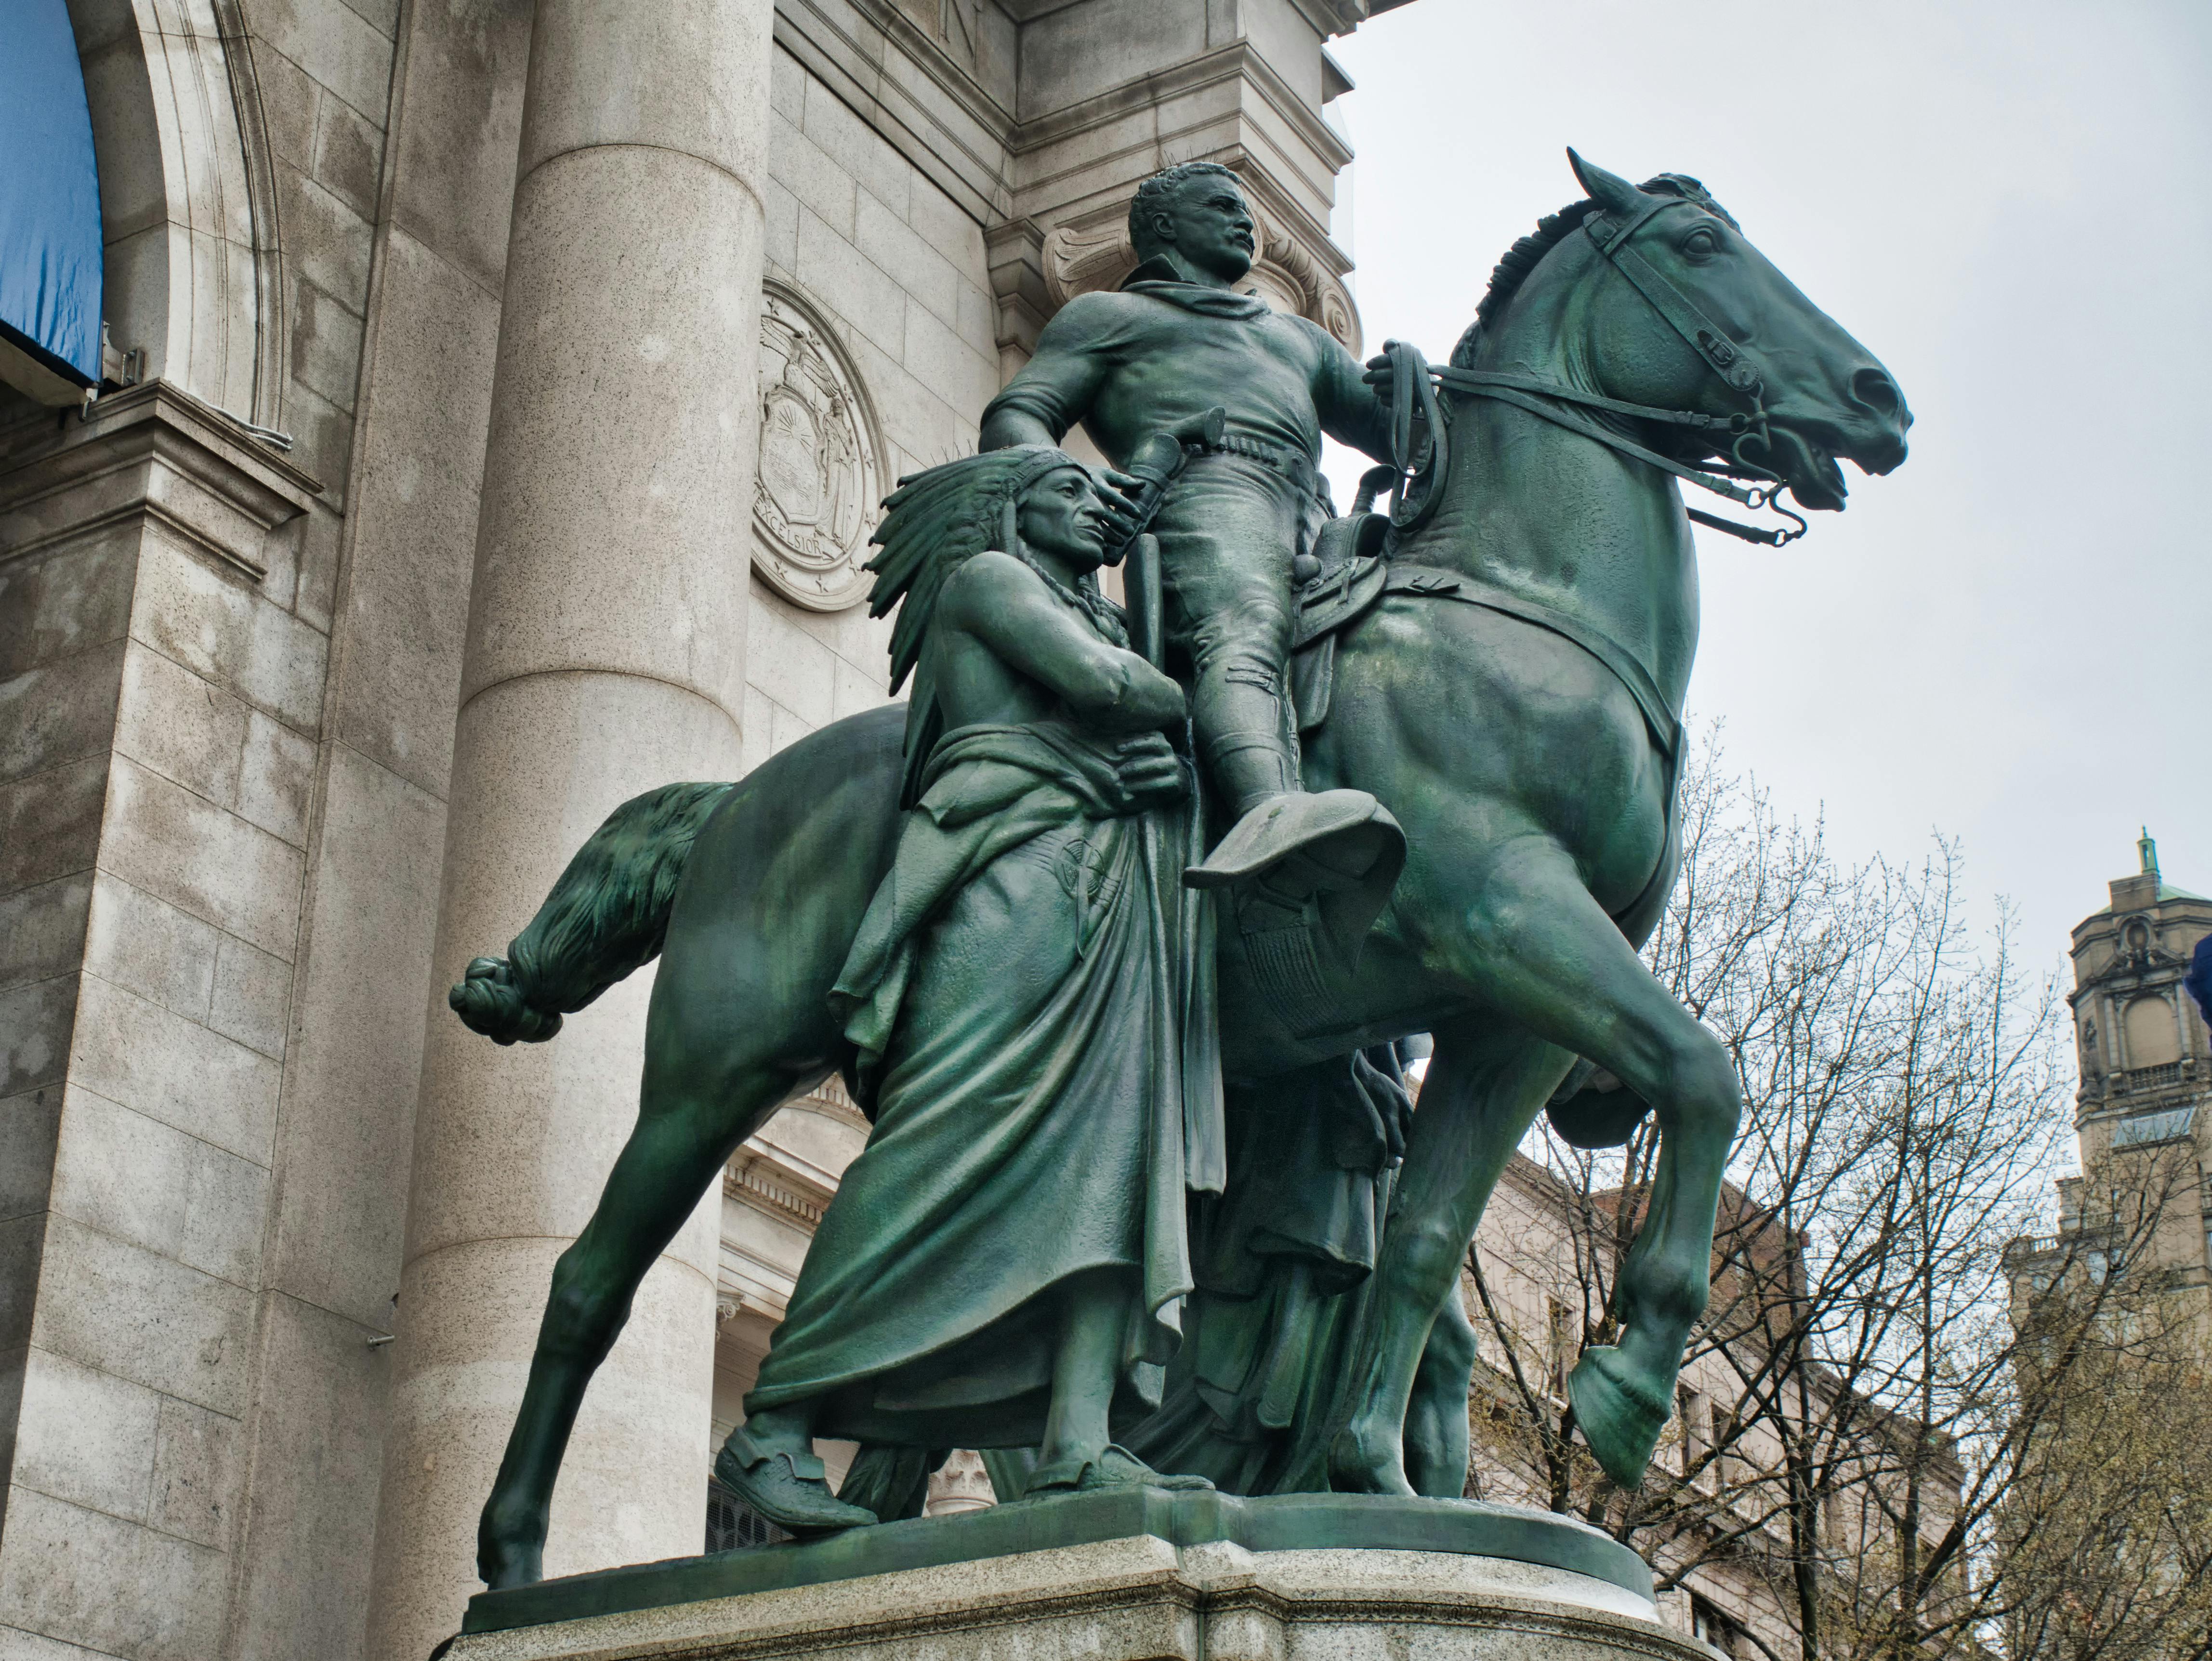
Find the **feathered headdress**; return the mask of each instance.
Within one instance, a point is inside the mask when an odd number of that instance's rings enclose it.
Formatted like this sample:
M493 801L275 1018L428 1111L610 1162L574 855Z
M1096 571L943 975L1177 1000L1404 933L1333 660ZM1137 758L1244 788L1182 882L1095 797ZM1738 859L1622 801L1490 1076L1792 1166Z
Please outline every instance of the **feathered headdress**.
M1019 554L1015 523L1020 499L1034 483L1062 467L1083 467L1081 461L1054 447L1017 446L966 457L902 478L871 540L879 550L863 568L877 575L870 599L870 615L879 618L901 606L892 633L890 689L895 692L912 676L901 807L913 806L920 775L943 728L931 669L922 662L922 651L944 582L964 561L989 548Z

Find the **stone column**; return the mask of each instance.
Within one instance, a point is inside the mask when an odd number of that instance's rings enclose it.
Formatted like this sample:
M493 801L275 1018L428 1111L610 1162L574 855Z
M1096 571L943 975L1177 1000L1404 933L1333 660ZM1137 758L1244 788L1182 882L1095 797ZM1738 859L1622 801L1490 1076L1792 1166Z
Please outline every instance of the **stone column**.
M426 1047L380 1504L370 1656L416 1661L457 1627L474 1577L474 1528L519 1399L554 1259L578 1234L635 1115L647 974L617 989L547 1045L499 1049L463 1030L443 1007L443 989L477 952L504 950L581 840L619 800L672 780L736 777L739 750L769 102L772 0L538 0L526 87L455 751L429 1042ZM552 1575L700 1550L702 1542L712 1384L717 1196L711 1196L645 1281L629 1325L587 1396L556 1496L546 1564Z

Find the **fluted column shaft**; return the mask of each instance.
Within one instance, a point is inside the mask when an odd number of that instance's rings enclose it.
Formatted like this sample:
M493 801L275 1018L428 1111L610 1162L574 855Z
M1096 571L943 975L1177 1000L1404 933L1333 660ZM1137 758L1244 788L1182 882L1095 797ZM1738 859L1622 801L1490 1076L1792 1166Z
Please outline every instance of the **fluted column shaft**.
M421 1094L380 1518L369 1653L380 1661L417 1661L456 1627L475 1579L474 1530L520 1397L554 1260L580 1230L635 1113L647 974L611 994L550 1044L501 1050L464 1031L443 1007L442 988L478 952L498 952L530 916L571 853L619 800L676 779L734 778L738 768L769 121L772 0L538 0L530 59L455 751L434 1006ZM717 1196L711 1196L647 1277L629 1324L587 1395L556 1494L546 1563L553 1575L700 1549L710 1430Z

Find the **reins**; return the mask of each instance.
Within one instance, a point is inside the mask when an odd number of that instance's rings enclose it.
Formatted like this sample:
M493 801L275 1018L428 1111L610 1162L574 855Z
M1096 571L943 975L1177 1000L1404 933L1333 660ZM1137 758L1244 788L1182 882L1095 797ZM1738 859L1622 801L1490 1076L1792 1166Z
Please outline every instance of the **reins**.
M1530 375L1428 364L1416 348L1403 341L1385 343L1393 382L1391 440L1395 484L1390 508L1391 524L1402 537L1427 521L1442 499L1450 463L1448 425L1437 388L1512 405L1538 417L1756 512L1769 508L1795 522L1795 530L1756 527L1687 508L1692 521L1747 541L1779 549L1807 533L1807 520L1777 499L1787 482L1744 453L1747 444L1771 452L1762 366L1755 353L1735 343L1692 300L1626 244L1629 237L1648 220L1669 208L1696 205L1682 198L1653 198L1625 223L1594 211L1583 222L1595 248L1729 388L1749 401L1750 410L1725 416L1638 405ZM1571 405L1723 437L1728 460L1711 472L1687 466L1562 406ZM1759 482L1740 485L1723 474ZM1426 427L1425 435L1416 435L1416 420Z

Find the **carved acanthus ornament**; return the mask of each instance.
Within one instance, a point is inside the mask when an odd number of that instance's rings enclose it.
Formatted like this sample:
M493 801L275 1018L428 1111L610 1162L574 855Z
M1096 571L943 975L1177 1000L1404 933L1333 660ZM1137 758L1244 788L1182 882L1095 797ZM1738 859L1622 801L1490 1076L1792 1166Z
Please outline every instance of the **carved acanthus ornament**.
M845 609L864 599L872 580L861 569L875 508L883 492L879 459L883 448L871 404L853 363L824 321L797 292L772 279L763 291L761 327L761 425L757 481L753 511L755 567L770 585L799 605L823 611Z

